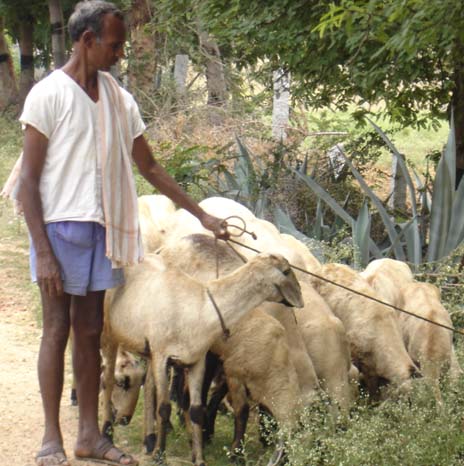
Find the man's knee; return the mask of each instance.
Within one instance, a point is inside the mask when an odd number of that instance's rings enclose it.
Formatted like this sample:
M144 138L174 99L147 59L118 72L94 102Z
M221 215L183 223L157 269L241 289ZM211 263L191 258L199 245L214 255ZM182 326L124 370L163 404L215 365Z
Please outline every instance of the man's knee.
M61 325L57 322L53 323L44 324L42 333L44 342L50 345L50 344L54 346L58 349L64 349L67 343L69 335L69 326L65 325Z
M94 325L88 321L86 325L81 324L79 325L73 325L73 339L78 346L80 341L87 342L90 340L97 340L99 343L102 331L102 326L97 321Z
M103 291L98 293L92 293L85 297L75 297L72 308L72 326L76 339L84 338L85 339L99 339L103 329L103 301L104 295Z

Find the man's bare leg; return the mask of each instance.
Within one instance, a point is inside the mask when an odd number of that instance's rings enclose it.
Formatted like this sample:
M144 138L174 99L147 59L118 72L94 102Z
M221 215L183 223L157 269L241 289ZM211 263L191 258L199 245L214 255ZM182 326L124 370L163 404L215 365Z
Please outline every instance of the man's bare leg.
M73 296L71 315L71 323L73 330L73 365L76 383L76 390L79 403L79 422L76 452L90 453L100 438L100 433L98 425L98 398L100 379L100 340L103 324L103 311L104 291L90 292L85 296Z
M78 436L74 454L78 457L92 457L101 449L101 445L108 441L101 435L98 424L98 399L101 368L100 345L100 339L103 326L103 315L104 291L90 292L85 296L73 296L71 312L71 323L73 330L73 363L79 410ZM133 459L127 455L122 456L122 452L116 448L105 449L104 458L117 461L122 465L134 464Z
M40 289L43 309L43 328L38 361L38 370L39 382L45 418L45 431L42 444L42 450L62 448L63 442L59 421L60 402L63 388L64 370L64 355L70 327L70 295L66 294L59 296L50 296L44 290Z

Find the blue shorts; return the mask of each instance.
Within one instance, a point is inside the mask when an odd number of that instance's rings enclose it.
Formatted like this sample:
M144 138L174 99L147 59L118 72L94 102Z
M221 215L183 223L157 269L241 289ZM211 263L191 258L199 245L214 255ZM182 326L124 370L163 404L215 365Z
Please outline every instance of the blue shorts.
M105 228L96 222L63 221L46 224L46 231L55 256L60 264L64 290L67 294L85 296L90 291L99 291L115 287L123 283L124 279L123 269L113 269L111 262L106 256L106 245ZM31 240L30 253L30 261L31 277L33 281L37 282L36 271L36 253Z

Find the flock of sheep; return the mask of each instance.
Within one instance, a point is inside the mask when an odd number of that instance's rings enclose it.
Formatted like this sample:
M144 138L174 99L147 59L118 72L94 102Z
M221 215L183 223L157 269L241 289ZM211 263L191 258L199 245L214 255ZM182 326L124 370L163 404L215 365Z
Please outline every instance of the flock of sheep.
M163 462L171 410L169 370L171 366L182 367L189 393L189 421L192 437L192 461L197 466L204 465L202 429L210 420L205 415L205 374L212 373L207 366L207 354L215 354L222 363L222 378L216 381L216 406L226 392L235 417L235 433L232 448L239 447L244 437L250 402L264 407L282 428L296 428L300 409L315 403L323 392L330 399L333 416L345 416L356 398L360 383L374 399L409 392L413 378L422 376L433 388L437 401L441 401L439 379L446 374L455 379L461 372L453 346L451 332L334 285L331 281L443 324L452 327L448 313L441 303L439 290L434 285L416 282L407 264L390 259L375 260L361 273L341 264L321 264L304 245L293 237L279 232L271 223L257 218L242 205L225 198L210 198L199 203L205 211L221 218L239 215L257 238L241 235L239 242L263 252L259 255L248 248L215 240L191 214L177 209L165 196L139 197L139 217L146 257L144 263L126 270L126 284L108 293L105 302L105 325L102 340L102 350L105 362L102 398L105 432L111 432L114 421L129 422L143 375L135 359L121 349L148 357L150 362L144 385L145 406L144 443L158 461ZM280 444L269 464L276 464L284 448ZM290 264L316 274L310 275L291 268ZM135 400L127 394L136 391Z

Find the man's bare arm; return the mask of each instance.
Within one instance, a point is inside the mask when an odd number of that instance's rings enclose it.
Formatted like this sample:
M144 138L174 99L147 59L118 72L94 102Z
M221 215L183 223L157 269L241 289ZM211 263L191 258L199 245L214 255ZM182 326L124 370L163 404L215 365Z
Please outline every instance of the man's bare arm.
M25 217L37 256L37 268L36 272L39 285L49 296L62 295L63 289L59 265L55 257L47 236L43 219L43 214L39 188L41 175L45 160L48 143L48 139L33 127L28 125L25 130L24 137L23 158L20 177L19 199L22 203Z
M143 135L136 138L133 145L132 156L140 172L152 185L178 205L191 213L198 218L204 227L212 231L218 238L227 239L228 235L227 231L222 222L222 220L208 214L190 197L186 194L172 177L167 172L154 158L147 142Z

